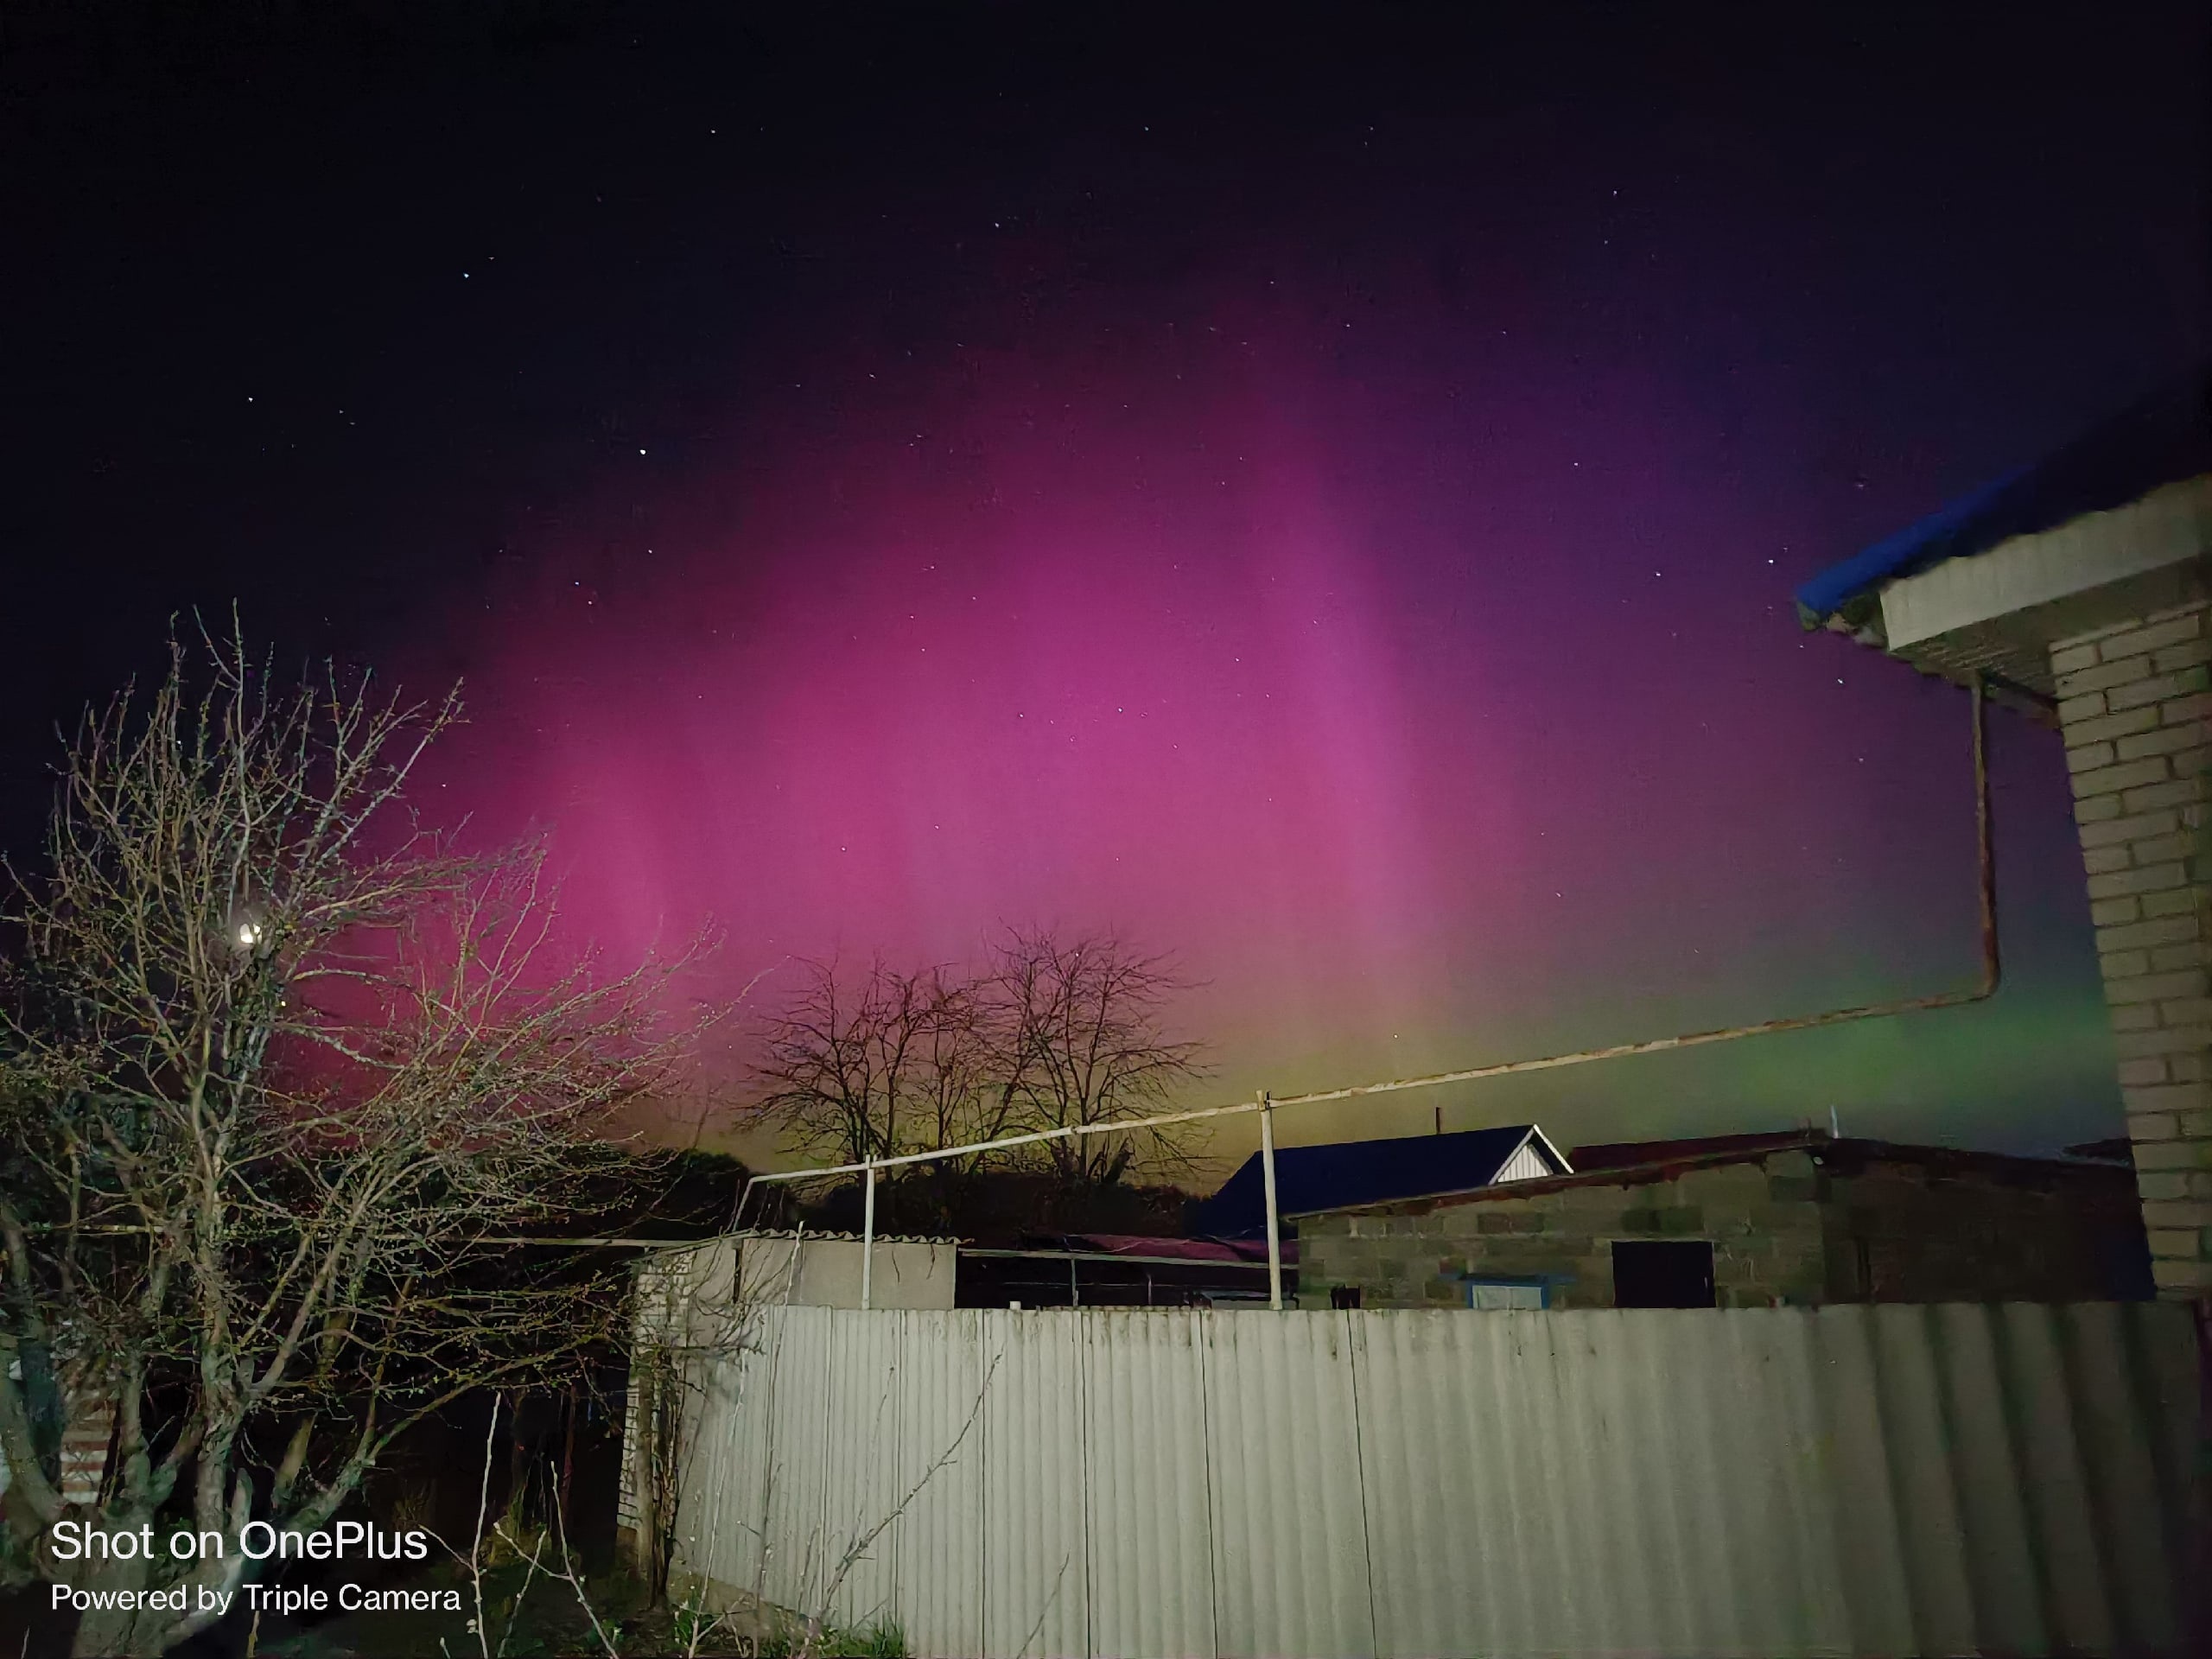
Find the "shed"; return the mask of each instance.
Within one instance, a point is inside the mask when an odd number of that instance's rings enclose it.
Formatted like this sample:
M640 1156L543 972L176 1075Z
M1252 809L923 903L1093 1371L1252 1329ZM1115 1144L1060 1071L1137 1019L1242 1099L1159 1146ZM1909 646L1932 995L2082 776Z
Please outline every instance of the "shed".
M1576 1173L1459 1193L1343 1209L1300 1219L1300 1295L1344 1306L1579 1307L1815 1306L1832 1302L2129 1300L2150 1294L2150 1277L2129 1171L2107 1165L1834 1137L1823 1130L1578 1147Z

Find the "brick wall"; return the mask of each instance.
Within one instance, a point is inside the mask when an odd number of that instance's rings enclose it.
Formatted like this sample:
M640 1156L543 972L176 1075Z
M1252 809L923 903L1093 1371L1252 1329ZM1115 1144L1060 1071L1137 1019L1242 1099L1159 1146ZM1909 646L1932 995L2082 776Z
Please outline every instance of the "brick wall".
M2212 962L2212 840L2208 839L2207 759L2212 752L2212 632L2202 602L2054 643L2050 653L2091 902L2154 1273L2162 1294L2188 1297L2212 1288L2212 1007L2206 969Z

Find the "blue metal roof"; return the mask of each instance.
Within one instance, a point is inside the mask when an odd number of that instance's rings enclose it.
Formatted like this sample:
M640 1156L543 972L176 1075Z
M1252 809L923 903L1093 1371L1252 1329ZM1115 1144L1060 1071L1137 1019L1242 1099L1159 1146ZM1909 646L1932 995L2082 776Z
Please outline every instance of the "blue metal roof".
M1308 1214L1350 1206L1468 1191L1491 1183L1533 1128L1527 1124L1442 1135L1277 1148L1275 1154L1278 1211L1282 1215ZM1262 1160L1255 1153L1194 1213L1192 1231L1224 1239L1265 1234L1265 1210Z
M2159 486L2212 470L2212 369L2201 369L2158 391L2043 461L2017 469L1808 580L1796 593L1802 620L1815 626L1873 594L1882 583L1952 558L1980 553L2016 536L2038 533L2082 515L2122 506Z

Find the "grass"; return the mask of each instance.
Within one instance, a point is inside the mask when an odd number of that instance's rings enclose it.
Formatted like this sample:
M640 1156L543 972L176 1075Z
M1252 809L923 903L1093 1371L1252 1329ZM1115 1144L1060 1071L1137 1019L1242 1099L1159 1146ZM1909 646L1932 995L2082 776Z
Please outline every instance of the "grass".
M885 1618L863 1625L826 1629L818 1652L819 1659L906 1659L907 1649L902 1628L894 1621ZM799 1649L798 1632L787 1625L780 1625L759 1644L752 1659L788 1659Z
M439 1563L408 1582L408 1588L457 1588L465 1609L461 1614L379 1612L336 1616L309 1625L262 1629L258 1654L270 1659L479 1659L478 1638L467 1629L474 1608L467 1579L452 1563ZM683 1605L646 1605L635 1580L614 1573L586 1584L592 1607L624 1659L675 1659L696 1652L698 1659L792 1659L803 1644L803 1628L786 1616L755 1640L741 1635ZM492 1650L511 1659L544 1659L604 1654L569 1585L540 1576L522 1596L526 1568L510 1556L486 1567L482 1599ZM906 1659L905 1632L895 1619L882 1619L825 1630L816 1659Z

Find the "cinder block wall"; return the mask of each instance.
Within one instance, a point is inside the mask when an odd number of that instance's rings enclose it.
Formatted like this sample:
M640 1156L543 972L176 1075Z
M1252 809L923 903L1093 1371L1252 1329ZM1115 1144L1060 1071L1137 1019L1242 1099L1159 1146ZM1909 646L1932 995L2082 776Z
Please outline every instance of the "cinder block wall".
M2154 1275L2162 1294L2190 1298L2212 1289L2212 840L2208 840L2208 754L2212 754L2212 632L2202 602L2056 642L2050 652L2081 838Z
M1831 1294L1834 1299L1911 1301L2099 1300L2141 1294L2141 1243L2131 1183L2123 1169L2083 1169L2063 1181L2026 1175L2010 1182L1984 1173L1962 1177L1941 1166L1892 1161L1831 1174Z
M1299 1223L1300 1304L1325 1306L1329 1288L1358 1285L1368 1307L1463 1306L1465 1301L1462 1274L1573 1275L1553 1299L1554 1307L1608 1307L1614 1305L1611 1246L1615 1240L1700 1238L1713 1242L1717 1298L1723 1307L1808 1305L1823 1300L1826 1268L1821 1183L1809 1155L1789 1152L1768 1161L1687 1171L1670 1179L1640 1185L1582 1185L1474 1203L1394 1205L1389 1212L1305 1218Z
M1941 1152L1885 1154L1875 1144L1842 1140L1814 1154L1793 1148L1747 1162L1686 1170L1668 1179L1588 1184L1465 1201L1409 1202L1357 1214L1306 1218L1300 1223L1301 1304L1325 1306L1330 1288L1357 1285L1368 1307L1463 1306L1462 1274L1571 1278L1554 1296L1554 1307L1612 1306L1611 1244L1617 1240L1694 1237L1713 1243L1717 1300L1722 1307L1815 1305L1839 1301L2096 1300L2139 1294L2140 1249L2126 1174L2116 1169L1961 1161Z

